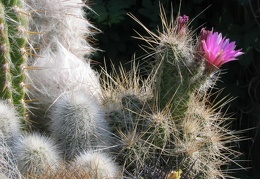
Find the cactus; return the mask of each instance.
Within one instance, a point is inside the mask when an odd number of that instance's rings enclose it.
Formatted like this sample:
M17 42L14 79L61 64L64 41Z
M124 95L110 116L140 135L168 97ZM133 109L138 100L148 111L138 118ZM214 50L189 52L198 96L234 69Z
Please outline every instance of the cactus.
M37 116L33 120L35 123L46 127L50 121L49 115L49 110L53 104L57 101L60 96L68 91L79 89L87 91L89 94L94 96L96 100L101 102L102 96L101 91L101 87L99 83L98 77L95 73L91 68L89 63L82 60L78 58L70 52L61 44L56 42L57 44L56 48L56 52L52 52L52 46L48 46L46 49L42 51L41 57L35 59L33 65L32 63L32 68L39 68L36 70L29 70L29 81L32 85L32 89L28 93L30 98L36 100L31 103L33 115Z
M38 177L36 176L41 176L44 174L48 174L48 172L53 172L57 169L59 168L60 163L61 159L57 148L52 141L48 138L44 136L35 133L27 135L23 136L22 136L18 139L17 140L13 150L14 156L16 157L19 171L25 176L27 177L31 176Z
M220 65L242 54L241 50L234 51L234 43L229 44L229 40L224 38L217 33L207 32L209 35L202 36L198 40L196 46L187 27L187 16L181 16L174 22L173 17L168 25L162 9L163 31L157 35L146 28L135 18L131 16L147 30L151 37L144 37L140 36L139 38L146 41L154 51L150 53L155 55L156 62L151 75L146 82L138 81L140 79L134 69L132 73L134 77L128 81L123 79L125 75L120 74L114 78L108 77L113 83L114 90L107 90L111 92L108 96L108 104L109 118L112 122L117 132L118 137L116 145L120 146L120 152L117 154L119 163L125 165L126 175L131 177L160 178L164 178L173 170L182 170L185 177L192 178L200 176L202 178L223 178L228 175L222 171L221 167L236 158L239 154L228 148L226 144L236 139L230 131L221 125L227 123L229 118L225 118L219 114L214 106L211 108L206 106L207 98L204 88L208 89L215 73ZM139 91L142 89L149 89L138 85L134 85L136 81L153 88L154 93L150 101L147 95L141 100ZM217 45L222 45L225 52L222 58L222 52L217 53L219 49ZM123 102L116 102L118 98ZM117 121L122 121L119 126ZM222 152L228 154L223 156ZM104 84L111 84L108 81ZM132 92L130 96L127 92ZM159 98L155 98L158 93ZM210 164L205 167L205 163ZM205 49L205 58L203 53ZM171 169L170 166L176 166ZM217 43L213 45L209 43ZM121 80L117 80L121 76ZM215 54L211 56L208 54Z
M24 4L23 1L16 0L18 1L1 1L1 34L2 32L1 41L2 52L1 59L1 65L3 69L3 74L1 74L3 83L1 86L2 95L0 96L4 99L7 99L12 104L16 107L24 123L26 123L26 115L25 93L26 95L25 80L26 72L25 68L27 65L27 57L26 48L28 41L27 29L28 15L24 12L23 8Z
M107 154L108 153L104 153L92 151L86 151L88 152L83 152L76 157L72 165L79 171L85 171L89 174L87 176L91 179L113 178L121 178L120 176L120 172L119 168Z
M194 34L189 28L189 20L187 16L178 16L175 21L172 16L169 23L161 7L162 31L155 34L148 29L132 15L135 20L144 27L151 37L144 37L140 35L138 38L146 41L152 49L154 63L148 77L143 80L139 74L139 66L134 64L130 72L126 72L121 68L120 73L110 75L104 70L99 82L100 77L91 67L90 59L83 59L84 55L89 57L94 49L84 40L85 35L92 36L90 28L95 28L84 19L83 8L85 4L80 0L65 1L61 0L27 0L26 4L21 0L2 0L0 4L0 61L2 68L0 75L0 96L6 101L0 101L0 163L0 177L21 178L21 174L28 178L41 178L43 174L48 178L80 177L95 178L120 178L124 177L135 178L224 178L229 175L223 171L224 166L233 161L238 154L228 144L237 139L227 127L228 120L219 113L220 107L206 105L208 97L206 91L213 82L220 66L242 54L241 49L235 50L235 42L229 43L229 39L223 38L221 33L202 29L200 37L194 39ZM29 131L27 127L22 129L26 116L26 110L28 106L32 114L28 117L34 124L35 130L42 132L49 137ZM32 102L25 106L26 99ZM30 88L26 89L26 84L30 84ZM119 165L122 167L123 177ZM26 69L30 69L27 75Z
M140 86L135 88L135 97L127 95L124 97L120 92L133 91L133 86L128 84L134 81L129 79L128 83L124 80L117 80L124 75L120 74L112 80L114 88L106 97L106 102L108 117L113 127L116 141L114 155L116 155L117 161L120 165L124 165L125 171L125 176L132 178L163 178L170 174L171 170L179 170L179 168L183 171L182 175L188 178L200 177L201 178L224 178L229 175L220 168L236 158L239 154L227 146L233 141L240 140L233 135L234 132L228 130L224 124L229 123L229 119L217 112L220 108L206 106L208 97L204 94L198 93L191 93L185 116L181 119L176 120L173 116L170 106L166 106L163 110L159 109L156 101L145 100L141 103L139 91L146 88ZM118 100L120 96L126 102L122 103ZM127 103L125 98L128 96ZM146 96L148 100L150 96ZM146 94L143 90L143 94Z
M32 35L30 38L32 45L38 49L40 49L35 51L40 51L46 49L50 44L53 48L50 50L54 52L56 51L56 42L58 41L69 51L79 58L82 59L85 55L89 57L91 53L94 49L88 43L85 38L85 36L90 38L92 34L90 28L94 28L84 17L85 11L84 13L83 7L87 7L82 0L71 0L67 1L55 0L45 0L41 1L33 0L26 0L27 6L29 12L31 12L31 20L29 25L30 31L38 32L38 34Z
M9 179L21 178L21 175L18 169L15 157L13 155L12 150L15 144L14 142L21 134L20 119L18 115L18 112L14 109L15 108L10 106L7 101L0 101L0 174L1 178L11 178Z
M10 44L8 36L8 27L6 23L5 7L4 6L1 1L0 7L1 9L0 14L1 12L1 26L1 34L0 38L1 42L1 67L5 70L1 70L1 96L2 98L8 100L11 104L12 102L12 88L11 90L12 84L12 75L10 71L11 58L10 55Z
M12 107L4 101L0 101L0 130L5 141L10 145L12 145L14 139L20 136L21 134L20 118L17 111Z
M139 38L146 41L150 45L155 44L151 47L154 49L155 57L155 62L156 64L153 71L154 75L155 90L155 95L159 95L159 104L162 110L167 104L171 104L172 111L173 117L177 119L183 117L187 109L187 105L190 96L196 89L202 85L205 79L204 74L204 67L203 60L196 60L196 50L194 44L193 35L191 31L187 28L189 24L189 17L184 15L185 16L179 16L175 21L172 16L168 24L167 19L164 11L161 6L161 17L162 21L163 31L158 34L159 35L155 34L145 27L145 29L152 37L145 38L141 36ZM144 27L142 23L132 15L130 16Z
M6 133L5 136L1 129L0 132L0 177L4 179L20 179L23 177L18 169L15 157L14 157L11 149L6 140Z
M96 149L100 149L108 147L111 141L110 132L101 107L99 103L95 98L83 91L72 91L63 94L57 101L54 105L52 111L51 117L52 121L50 125L50 128L52 136L57 142L64 151L67 161L72 160L78 153L91 148Z

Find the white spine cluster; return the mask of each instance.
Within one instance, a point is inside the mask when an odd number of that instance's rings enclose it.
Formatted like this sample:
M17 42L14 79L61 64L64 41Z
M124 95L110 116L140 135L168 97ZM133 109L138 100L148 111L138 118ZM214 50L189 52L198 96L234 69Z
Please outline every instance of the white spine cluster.
M82 0L27 0L27 6L29 10L31 15L31 19L30 26L31 31L38 32L40 35L32 35L31 40L32 45L37 48L44 49L51 44L53 45L53 51L55 51L56 41L57 40L69 51L78 57L82 59L84 55L90 55L93 49L86 41L85 36L91 36L91 30L89 29L94 27L84 18L84 14L83 7L87 7Z
M91 33L90 29L92 26L84 17L83 7L88 7L80 0L44 0L40 1L34 0L27 0L27 7L31 13L30 30L38 33L30 36L31 43L35 50L36 56L32 56L29 61L30 67L28 78L28 83L33 85L29 93L29 98L33 101L31 110L36 117L33 120L38 124L46 126L49 121L48 112L51 107L58 99L62 94L72 90L79 90L86 91L100 101L102 97L100 84L98 75L90 68L90 61L83 59L84 55L90 55L92 48L88 43L84 37L86 35L90 37Z
M0 178L3 179L21 179L22 177L16 163L16 161L12 153L11 149L8 145L5 139L6 139L6 137L4 133L0 129Z
M78 153L91 148L102 149L106 147L110 142L110 133L108 129L108 125L103 111L101 106L97 100L92 96L83 91L72 91L63 94L57 101L54 105L52 110L51 116L52 122L50 125L50 129L53 137L59 144L61 148L65 152L66 159L70 160Z
M14 138L18 137L21 133L20 126L20 120L17 113L15 109L8 104L8 103L4 101L0 101L0 132L2 133L2 137L8 142L9 146L10 144Z
M50 139L44 136L34 133L35 134L31 134L24 136L23 136L16 141L16 144L13 151L18 163L18 168L23 175L26 176L40 176L44 174L48 174L45 172L52 172L59 168L60 162L60 156L56 146L54 144Z
M120 178L120 172L119 168L116 163L112 160L112 158L105 153L98 152L92 151L88 151L82 153L75 158L73 165L81 171L88 171L88 176L89 174L90 179L102 179L104 178L109 179L113 179Z
M90 95L95 97L97 101L101 101L101 88L98 77L95 71L92 70L89 63L85 62L66 50L62 44L58 43L57 46L57 52L52 52L50 45L43 53L43 58L39 58L34 62L33 66L40 68L36 70L29 71L29 79L31 84L33 84L33 89L29 93L31 99L36 99L33 106L39 111L35 113L41 112L40 115L45 115L48 110L58 99L62 94L72 90L78 90L87 91Z

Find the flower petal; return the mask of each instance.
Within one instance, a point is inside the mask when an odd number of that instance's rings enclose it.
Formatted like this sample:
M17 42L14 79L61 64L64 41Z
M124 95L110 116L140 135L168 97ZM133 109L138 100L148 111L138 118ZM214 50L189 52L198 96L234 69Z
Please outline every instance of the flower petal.
M213 29L210 31L208 31L203 28L201 32L201 48L204 52L206 58L209 63L217 67L219 67L225 63L230 62L228 61L239 60L235 57L237 57L245 53L241 52L242 49L236 50L235 51L236 46L235 42L230 42L230 39L226 38L227 37L222 37L222 33L214 32L213 33Z

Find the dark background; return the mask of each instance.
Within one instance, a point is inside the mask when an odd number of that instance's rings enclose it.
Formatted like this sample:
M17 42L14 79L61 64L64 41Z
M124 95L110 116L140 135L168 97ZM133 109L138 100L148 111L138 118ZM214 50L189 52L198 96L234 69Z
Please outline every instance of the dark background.
M214 31L220 32L232 41L236 41L237 49L242 48L246 55L239 57L239 61L233 61L221 66L224 72L221 76L219 82L215 85L218 89L223 88L223 92L216 98L219 100L226 96L235 98L224 110L231 114L234 119L232 125L233 130L243 130L240 135L248 139L235 144L237 148L242 154L239 163L246 169L235 172L234 176L241 178L260 178L260 94L260 4L259 0L182 0L181 5L179 0L160 0L170 18L171 6L176 17L180 6L180 14L186 14L193 20L190 27L198 34L202 26L209 29L214 28ZM147 54L138 46L145 43L132 37L137 35L134 30L145 36L146 33L141 26L126 14L131 13L139 19L146 27L155 32L159 28L161 23L159 15L159 0L93 0L88 4L95 12L88 13L87 17L101 32L96 34L93 42L93 46L101 50L91 56L96 68L107 66L108 70L111 70L111 62L117 67L121 62L126 69L130 69L130 63L135 53L135 57L142 64L142 57Z

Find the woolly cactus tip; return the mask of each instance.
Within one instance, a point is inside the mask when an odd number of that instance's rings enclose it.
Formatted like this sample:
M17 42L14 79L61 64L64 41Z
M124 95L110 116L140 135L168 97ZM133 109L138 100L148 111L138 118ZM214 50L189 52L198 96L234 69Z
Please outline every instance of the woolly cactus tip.
M59 42L56 49L56 52L52 52L50 46L41 52L42 58L37 58L32 65L37 70L30 70L28 80L32 87L28 93L30 99L37 99L30 104L32 108L32 113L34 113L37 118L33 119L35 123L41 124L42 126L46 126L50 122L49 115L49 109L62 94L68 91L79 90L84 90L91 95L95 96L96 100L100 102L102 98L101 87L99 82L99 78L95 71L91 68L90 64L78 58L70 52Z
M55 39L57 39L67 50L71 52L79 58L84 58L84 55L90 56L94 49L86 40L85 36L91 36L92 34L91 28L94 28L87 19L84 18L85 14L83 7L86 7L86 4L81 1L83 0L71 0L67 1L57 0L45 0L39 1L31 0L27 0L28 8L31 13L30 31L34 31L38 33L31 36L30 38L32 45L44 49L50 45L54 47L57 45ZM55 48L51 49L51 51L55 53Z
M56 170L59 167L61 159L57 148L52 141L48 138L44 136L34 133L24 136L23 136L17 140L13 150L15 156L17 160L18 166L18 168L23 175L28 177L29 176L40 176L48 172L52 172Z
M88 151L82 153L76 157L73 163L73 167L74 166L80 170L85 171L88 173L90 179L100 179L105 178L110 179L117 178L121 178L120 170L118 165L112 160L112 158L105 153L94 151Z
M103 148L107 147L110 143L111 139L110 131L101 106L97 99L93 96L92 96L81 90L82 91L71 91L63 94L57 101L51 109L51 117L52 121L50 125L50 130L54 139L58 142L64 152L66 156L66 159L70 160L80 151L88 149L89 147L94 148Z

